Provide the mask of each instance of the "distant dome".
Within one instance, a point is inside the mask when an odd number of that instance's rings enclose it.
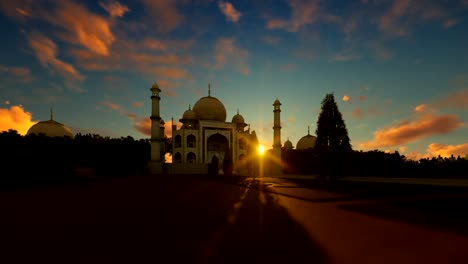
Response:
[[[215,97],[207,96],[208,97],[203,97],[198,100],[195,104],[193,108],[193,112],[195,112],[197,116],[200,120],[207,120],[220,121],[224,122],[226,119],[226,110],[223,104]]]
[[[38,135],[42,133],[43,134],[50,137],[63,137],[67,136],[73,138],[73,134],[70,129],[63,124],[60,123],[55,121],[56,120],[50,119],[52,120],[45,121],[41,121],[37,123],[34,125],[28,130],[27,135],[33,134],[37,134]]]
[[[198,119],[197,116],[197,114],[192,110],[191,109],[189,105],[189,109],[184,112],[183,115],[182,119],[185,120],[194,120]]]
[[[303,149],[313,148],[315,145],[316,137],[309,134],[300,139],[297,144],[296,149],[300,150]]]
[[[288,150],[293,149],[293,147],[292,142],[288,139],[284,144],[284,148]]]
[[[245,121],[243,117],[243,116],[238,113],[237,114],[233,116],[232,121],[232,123],[243,124],[245,123]]]

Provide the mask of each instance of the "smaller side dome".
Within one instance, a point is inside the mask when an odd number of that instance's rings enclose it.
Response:
[[[293,147],[292,143],[289,139],[288,137],[288,139],[284,144],[284,149],[289,150],[293,149]]]
[[[191,111],[191,107],[189,104],[189,109],[184,112],[183,115],[182,119],[180,120],[197,120],[198,118],[197,119],[197,115],[192,109]]]
[[[239,114],[239,110],[237,110],[237,114],[233,116],[232,121],[232,123],[240,124],[244,124],[245,122],[245,121],[242,115]]]

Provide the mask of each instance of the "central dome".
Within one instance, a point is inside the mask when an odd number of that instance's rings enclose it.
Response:
[[[226,118],[226,110],[223,104],[215,97],[207,96],[208,97],[203,97],[198,100],[193,107],[193,110],[196,114],[199,120],[207,120],[220,121],[225,122]]]

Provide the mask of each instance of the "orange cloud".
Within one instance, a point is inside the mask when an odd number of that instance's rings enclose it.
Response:
[[[231,3],[227,2],[220,1],[218,4],[218,6],[221,11],[226,17],[228,20],[235,23],[238,22],[241,16],[241,13],[237,10],[235,8]]]
[[[72,1],[55,1],[52,6],[46,9],[45,7],[39,5],[36,16],[37,19],[44,19],[48,22],[57,27],[66,30],[57,35],[63,40],[70,43],[82,45],[95,54],[106,56],[110,55],[110,45],[116,40],[110,28],[111,26],[109,21],[102,17],[91,12],[85,7]]]
[[[10,129],[16,130],[19,134],[24,135],[26,134],[29,128],[38,122],[32,121],[32,115],[30,112],[26,112],[20,104],[19,106],[12,106],[8,109],[9,108],[0,108],[0,131],[6,131]]]
[[[289,4],[291,8],[291,17],[289,20],[281,19],[268,19],[266,27],[269,29],[281,29],[292,32],[297,32],[303,27],[310,24],[314,23],[318,19],[319,13],[319,5],[317,0],[289,0]]]
[[[152,69],[149,70],[153,72],[157,75],[157,76],[161,78],[178,79],[183,79],[188,77],[189,75],[189,73],[184,69],[176,68],[160,67],[156,67]]]
[[[350,100],[350,97],[346,95],[344,95],[342,99],[342,100],[346,102]]]
[[[84,78],[72,65],[61,60],[57,58],[57,47],[55,43],[50,39],[39,33],[29,35],[29,43],[41,65],[48,68],[51,68],[61,74],[65,77],[72,77],[79,80],[83,80]]]
[[[24,82],[28,82],[32,81],[32,78],[30,69],[25,67],[15,67],[0,65],[0,73],[6,73],[12,75],[17,80],[23,81]]]
[[[443,23],[444,28],[450,28],[458,24],[460,21],[456,19],[452,18],[451,18],[447,20]]]
[[[111,17],[123,17],[123,16],[125,13],[130,11],[130,9],[126,6],[121,4],[117,1],[110,1],[106,3],[100,2],[99,1],[100,6],[108,12]]]
[[[134,126],[133,126],[135,130],[146,136],[151,136],[151,122],[150,118],[146,117],[140,119],[136,122],[135,122]]]
[[[146,136],[151,136],[151,119],[147,117],[145,117],[137,120],[134,125],[134,129],[139,132]],[[172,137],[172,125],[170,121],[164,123],[164,133],[166,137]],[[177,123],[176,125],[176,129],[180,129],[181,125],[181,123]]]
[[[249,55],[248,51],[240,48],[235,45],[235,40],[232,38],[219,38],[215,46],[215,53],[216,67],[219,69],[224,68],[227,63],[233,63],[235,68],[241,73],[245,75],[250,74],[250,69],[247,63],[247,60]]]
[[[435,135],[446,134],[455,130],[463,126],[463,122],[455,115],[441,115],[425,114],[420,116],[415,120],[411,121],[405,120],[393,126],[378,130],[374,134],[374,140],[360,144],[362,148],[371,149],[394,146],[416,141],[423,138]]]
[[[468,154],[468,143],[461,144],[457,145],[446,145],[435,143],[433,143],[428,145],[427,151],[429,155],[434,156],[449,157],[452,155],[456,156],[455,157],[459,156],[463,157]]]
[[[184,18],[182,14],[178,11],[175,5],[176,1],[168,0],[160,0],[156,1],[152,0],[142,0],[145,7],[145,11],[147,11],[150,18],[154,20],[155,25],[158,31],[165,33],[169,32],[173,30],[183,22]]]
[[[146,48],[153,50],[164,51],[167,49],[167,45],[163,42],[159,40],[148,38],[143,41],[143,46]]]
[[[352,112],[352,116],[356,118],[362,118],[364,114],[361,108],[355,108]]]
[[[106,107],[112,110],[114,110],[118,111],[122,109],[122,107],[118,104],[110,102],[102,102],[101,104]]]
[[[136,101],[138,102],[134,102],[133,101],[132,106],[136,108],[140,108],[144,106],[144,103],[142,102],[140,102]]]
[[[411,1],[409,0],[395,0],[392,5],[390,9],[379,19],[378,25],[380,30],[390,35],[403,36],[408,34],[408,31],[402,25],[398,23],[399,18],[403,16],[407,11],[410,7]]]
[[[427,110],[427,105],[423,104],[422,104],[420,105],[419,105],[415,107],[415,111],[419,113],[424,112]]]
[[[465,89],[461,89],[457,91],[434,103],[434,106],[438,108],[442,108],[444,107],[451,108],[468,109],[468,90],[466,87]]]

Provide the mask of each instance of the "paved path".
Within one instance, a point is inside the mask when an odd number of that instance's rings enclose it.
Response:
[[[315,189],[287,179],[247,179],[213,180],[189,177],[160,178],[156,176],[118,179],[94,183],[87,183],[0,193],[1,263],[191,263],[404,263],[466,263],[468,256],[466,250],[468,236],[415,223],[409,223],[363,213],[355,208],[367,203],[353,200],[347,195],[327,190]]]

